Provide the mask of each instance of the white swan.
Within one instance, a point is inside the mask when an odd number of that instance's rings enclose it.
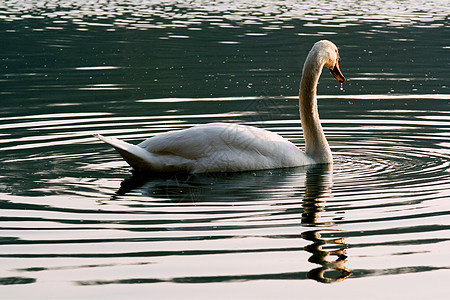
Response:
[[[323,40],[314,44],[308,55],[304,65],[299,94],[300,102],[300,116],[305,140],[306,152],[301,151],[294,144],[275,133],[254,127],[234,124],[220,123],[213,123],[195,126],[187,129],[173,131],[152,137],[137,145],[133,145],[117,139],[96,134],[96,137],[112,146],[117,150],[130,166],[139,171],[162,172],[189,172],[193,173],[216,172],[232,172],[290,167],[312,164],[332,163],[332,157],[331,152],[320,123],[317,108],[316,89],[323,67],[329,68],[336,79],[342,83],[345,79],[339,68],[339,54],[336,46],[330,41]]]

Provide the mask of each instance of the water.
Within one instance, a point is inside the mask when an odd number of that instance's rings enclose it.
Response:
[[[3,298],[150,298],[319,299],[343,296],[353,299],[421,298],[442,300],[448,295],[449,257],[450,128],[448,74],[450,42],[447,1],[367,2],[323,2],[249,1],[219,2],[99,1],[0,1],[1,68],[0,81],[0,208],[0,290]],[[129,168],[111,148],[92,137],[92,132],[117,137],[135,143],[161,132],[219,120],[252,125],[275,131],[303,147],[296,97],[302,64],[313,42],[325,38],[334,41],[340,49],[342,71],[348,80],[342,87],[325,71],[318,87],[321,120],[334,155],[334,168],[299,168],[231,174],[188,175],[177,174],[156,178],[132,175]]]

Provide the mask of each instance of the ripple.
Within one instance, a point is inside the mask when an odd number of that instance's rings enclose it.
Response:
[[[34,278],[20,277],[4,277],[0,278],[0,285],[9,285],[28,284],[35,283],[36,281],[36,279]]]
[[[101,70],[111,70],[120,69],[120,67],[114,66],[90,66],[88,67],[76,67],[75,70],[84,71]]]
[[[292,115],[281,112],[297,110],[296,96],[273,100],[262,97],[236,98],[201,98],[149,99],[125,103],[134,112],[145,110],[145,116],[130,117],[130,112],[59,113],[9,117],[0,123],[0,140],[3,150],[1,194],[2,218],[0,258],[11,263],[3,284],[30,283],[65,272],[64,281],[72,286],[99,286],[173,284],[231,284],[237,280],[243,283],[302,280],[312,279],[322,283],[345,281],[396,274],[412,275],[423,272],[439,272],[447,268],[437,259],[448,244],[448,214],[450,151],[447,141],[450,128],[446,110],[446,98],[439,95],[430,96],[425,107],[419,100],[422,96],[396,95],[355,95],[346,97],[323,96],[320,100],[323,125],[334,154],[334,167],[309,167],[228,174],[173,174],[157,178],[140,174],[130,175],[129,168],[116,153],[90,136],[91,132],[101,132],[135,142],[163,131],[184,128],[198,122],[233,120],[269,129],[290,138],[303,146],[298,120]],[[207,105],[230,105],[223,113],[209,114]],[[151,108],[161,105],[166,109],[153,115]],[[27,172],[31,165],[36,172]]]
[[[28,299],[50,289],[54,298],[88,298],[94,295],[164,295],[174,299],[213,295],[219,297],[289,298],[300,288],[307,299],[332,298],[344,293],[347,298],[388,298],[398,293],[406,297],[437,298],[446,294],[449,267],[443,256],[449,250],[450,132],[446,75],[444,30],[448,22],[448,1],[367,2],[337,1],[193,1],[19,1],[0,1],[0,22],[5,41],[2,103],[0,123],[0,256],[4,294]],[[325,75],[319,87],[320,116],[334,156],[333,169],[308,167],[229,174],[173,174],[156,178],[133,173],[114,150],[93,138],[91,133],[102,133],[135,143],[165,131],[181,129],[200,123],[223,121],[253,125],[279,133],[304,148],[298,115],[298,97],[263,96],[295,94],[298,68],[297,55],[315,39],[338,38],[349,79],[344,92]],[[313,280],[325,284],[315,290]],[[373,285],[389,288],[373,290]]]
[[[313,1],[298,3],[292,3],[287,6],[285,1],[275,2],[265,2],[256,4],[250,1],[242,0],[223,5],[220,1],[201,1],[185,3],[170,1],[162,3],[146,2],[135,5],[120,1],[111,1],[95,3],[91,1],[66,1],[53,4],[46,2],[20,1],[8,1],[0,3],[3,13],[0,13],[0,21],[13,22],[34,19],[38,20],[43,19],[53,20],[55,25],[64,25],[69,21],[78,26],[80,30],[84,30],[88,27],[103,27],[109,29],[114,26],[120,28],[144,30],[151,30],[155,28],[170,28],[198,26],[203,23],[207,23],[211,26],[226,28],[235,28],[235,24],[248,24],[259,25],[266,30],[279,30],[286,21],[299,20],[307,22],[304,26],[334,28],[347,27],[369,22],[395,28],[402,28],[406,26],[427,27],[443,27],[447,16],[443,8],[444,2],[439,0],[427,2],[427,10],[423,12],[423,3],[416,1],[402,2],[401,6],[397,5],[395,1],[384,2],[378,5],[364,2],[353,3],[351,2],[333,1],[325,5]],[[45,26],[41,30],[62,30],[65,26]]]

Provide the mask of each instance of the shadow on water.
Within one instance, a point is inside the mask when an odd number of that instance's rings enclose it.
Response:
[[[305,231],[300,235],[303,239],[311,243],[302,249],[312,254],[308,261],[320,266],[307,272],[300,272],[276,274],[246,275],[182,278],[173,278],[168,281],[190,283],[243,280],[274,279],[287,280],[312,279],[322,283],[331,283],[343,281],[351,275],[351,271],[347,269],[344,265],[348,258],[346,252],[347,246],[338,229],[332,228],[336,225],[331,221],[323,221],[320,214],[325,212],[326,200],[331,197],[333,171],[331,165],[319,165],[319,166],[284,169],[267,171],[267,170],[227,174],[223,173],[211,174],[167,174],[163,177],[153,178],[145,174],[135,173],[129,178],[123,181],[120,188],[112,200],[116,200],[125,195],[137,191],[143,195],[164,199],[174,204],[190,204],[195,205],[207,202],[227,201],[231,202],[243,199],[249,201],[261,200],[269,195],[273,197],[275,187],[286,186],[294,187],[290,197],[297,197],[299,193],[303,195],[301,208],[284,210],[281,214],[294,214],[304,227],[315,229]],[[161,282],[161,279],[139,279],[134,283],[149,282]],[[301,185],[299,179],[304,179],[305,185]],[[126,282],[113,282],[116,283],[131,283],[127,279]],[[98,282],[95,284],[107,284],[107,282]]]

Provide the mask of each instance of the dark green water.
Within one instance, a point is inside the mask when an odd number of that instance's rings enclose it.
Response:
[[[2,298],[153,299],[319,299],[341,297],[353,299],[444,299],[448,296],[450,213],[450,124],[448,71],[450,64],[449,4],[445,1],[328,2],[252,1],[217,2],[91,1],[0,1],[0,290]],[[302,64],[312,44],[319,39],[330,39],[340,48],[341,68],[348,80],[342,87],[325,71],[318,87],[321,120],[334,156],[334,168],[302,168],[215,175],[176,175],[157,178],[131,176],[130,169],[111,148],[92,137],[93,132],[116,137],[135,143],[158,133],[218,120],[253,125],[277,132],[303,148],[297,96]]]

